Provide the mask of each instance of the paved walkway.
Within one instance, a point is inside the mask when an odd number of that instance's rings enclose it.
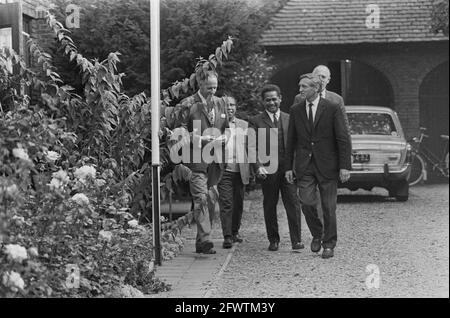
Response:
[[[195,242],[196,228],[195,224],[188,228],[183,229],[182,234],[186,241],[183,251],[174,259],[169,261],[163,262],[162,266],[157,268],[156,276],[172,286],[171,291],[157,294],[150,297],[155,298],[209,298],[215,291],[214,283],[222,275],[231,259],[233,254],[238,246],[236,243],[232,249],[223,249],[222,246],[223,241],[221,227],[217,217],[212,232],[212,239],[217,254],[209,255],[199,254],[195,253]],[[244,213],[249,210],[251,201],[244,201]]]

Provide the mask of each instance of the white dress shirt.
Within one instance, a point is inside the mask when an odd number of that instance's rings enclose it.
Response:
[[[312,107],[313,117],[313,121],[315,120],[315,116],[316,116],[317,109],[320,99],[320,95],[318,95],[316,99],[313,101],[312,102],[313,106]],[[308,119],[309,119],[309,105],[311,102],[307,100],[306,101],[306,111]]]
[[[275,114],[268,111],[266,109],[266,111],[269,116],[269,117],[272,121],[274,124],[274,115],[276,115],[276,117],[279,123],[280,118],[280,114],[281,112],[279,108]]]

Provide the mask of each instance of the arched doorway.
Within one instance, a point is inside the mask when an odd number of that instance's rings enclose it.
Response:
[[[449,81],[449,61],[441,64],[428,73],[422,82],[419,91],[420,125],[427,128],[427,134],[429,137],[425,143],[434,153],[441,154],[443,150],[440,135],[449,135],[449,93],[448,89]]]
[[[273,76],[272,82],[280,86],[283,95],[282,110],[288,111],[295,97],[298,93],[298,81],[301,74],[310,73],[318,64],[327,65],[331,72],[332,77],[327,89],[343,96],[346,105],[363,105],[384,106],[394,108],[393,89],[388,79],[379,71],[373,67],[359,61],[345,60],[324,61],[312,59],[295,64],[281,70]]]

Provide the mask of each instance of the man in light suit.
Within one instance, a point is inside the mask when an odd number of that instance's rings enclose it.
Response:
[[[320,93],[322,84],[320,78],[312,74],[301,75],[300,84],[300,93],[303,101],[291,107],[287,148],[287,166],[292,167],[295,159],[295,173],[304,215],[312,235],[311,250],[318,253],[323,246],[322,258],[326,259],[334,256],[334,250],[337,240],[336,208],[337,204],[337,188],[338,178],[342,182],[346,182],[350,178],[351,162],[351,148],[350,139],[343,115],[339,105],[321,97]],[[319,190],[322,205],[324,225],[319,218],[317,211],[317,186]],[[289,183],[294,183],[294,173],[290,167],[286,173],[286,178]]]
[[[338,104],[343,114],[344,118],[347,128],[349,128],[349,124],[348,117],[346,113],[344,102],[343,98],[338,94],[327,90],[326,88],[329,83],[331,79],[331,73],[328,67],[324,65],[319,65],[314,68],[312,74],[318,76],[321,81],[322,85],[322,89],[320,95],[322,98],[327,99],[336,104]],[[301,94],[295,95],[294,105],[301,103],[304,99]]]
[[[288,163],[287,156],[289,115],[280,110],[280,106],[282,98],[280,88],[275,85],[266,85],[261,92],[261,96],[265,109],[261,114],[257,115],[249,120],[250,127],[256,130],[258,134],[262,131],[266,133],[266,145],[259,144],[259,137],[257,146],[258,157],[269,148],[271,152],[270,161],[277,161],[277,166],[271,171],[272,167],[272,163],[261,164],[258,159],[256,163],[258,170],[257,175],[262,178],[263,204],[266,229],[269,242],[269,251],[277,251],[279,247],[280,238],[277,219],[277,206],[281,192],[282,200],[286,210],[292,247],[293,251],[297,251],[304,248],[301,238],[301,209],[296,186],[287,182],[284,176],[287,170],[291,170],[292,164]],[[276,132],[274,138],[271,137],[272,132]],[[274,148],[275,153],[271,153]]]
[[[199,85],[199,91],[195,94],[186,98],[181,104],[186,105],[189,112],[184,121],[183,125],[191,135],[190,152],[189,162],[184,164],[192,171],[190,182],[190,191],[194,201],[194,217],[197,226],[196,249],[196,253],[211,254],[215,254],[214,245],[210,239],[210,236],[214,214],[215,202],[211,201],[209,193],[210,189],[217,185],[222,175],[223,165],[219,160],[212,163],[205,162],[202,152],[205,146],[210,145],[217,142],[224,145],[225,139],[225,131],[228,127],[228,123],[226,111],[226,105],[224,100],[214,96],[217,90],[218,81],[218,77],[217,73],[210,71],[204,73],[200,71],[197,75],[197,81]],[[210,130],[215,127],[219,135],[211,135],[205,134],[205,130]],[[199,153],[201,156],[198,161],[195,157],[195,153]]]
[[[221,223],[224,239],[223,248],[227,249],[232,247],[234,242],[240,243],[243,241],[239,233],[242,218],[244,197],[244,187],[249,184],[250,174],[250,168],[247,156],[246,141],[246,136],[249,122],[236,118],[236,99],[231,96],[226,97],[228,102],[227,107],[229,130],[230,134],[226,145],[225,158],[225,166],[221,180],[218,186]]]

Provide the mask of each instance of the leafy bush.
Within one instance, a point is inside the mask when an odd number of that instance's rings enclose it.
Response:
[[[236,39],[233,56],[225,61],[220,73],[219,95],[225,92],[233,92],[238,101],[240,110],[253,114],[258,108],[258,102],[253,96],[272,75],[274,67],[266,53],[258,42],[263,31],[267,28],[270,17],[286,0],[255,1],[237,0],[163,0],[161,4],[161,75],[162,87],[168,87],[181,78],[189,77],[196,69],[198,57],[208,57],[211,52],[215,53],[217,40],[226,34]],[[130,95],[145,91],[148,95],[151,86],[149,65],[150,19],[149,4],[147,0],[110,1],[106,0],[53,0],[58,8],[57,17],[61,18],[65,16],[64,8],[70,3],[81,7],[80,29],[74,29],[71,36],[76,43],[80,43],[80,49],[87,58],[107,59],[109,53],[120,50],[122,62],[117,68],[127,76],[123,77],[124,89]],[[56,58],[55,63],[64,81],[75,87],[78,92],[82,92],[82,81],[75,63],[67,63],[68,59]],[[179,99],[170,106],[175,106]]]
[[[52,62],[52,57],[31,40],[29,44],[31,55],[38,61],[35,69],[28,69],[19,55],[8,49],[0,50],[0,220],[0,297],[101,297],[114,295],[125,283],[147,293],[165,290],[169,287],[156,279],[151,261],[152,253],[152,228],[139,225],[139,220],[146,211],[151,198],[138,197],[144,192],[149,193],[149,167],[145,160],[151,141],[151,122],[150,101],[144,93],[130,97],[123,92],[122,82],[123,74],[118,72],[119,53],[110,53],[104,61],[86,59],[80,54],[68,32],[50,13],[47,19],[60,45],[59,49],[80,70],[82,81],[82,93],[76,94],[71,86],[65,84]],[[170,135],[170,130],[186,112],[188,105],[171,106],[181,97],[195,90],[195,73],[188,78],[179,81],[163,92],[161,141],[163,169],[169,167],[168,150],[164,142]],[[223,64],[223,57],[229,55],[233,41],[229,38],[206,60],[200,59],[196,68],[197,74]],[[183,244],[181,238],[165,233],[162,253],[167,260],[176,256]],[[26,85],[37,90],[41,97],[36,105],[30,105],[30,97],[17,91]],[[12,74],[8,65],[13,65],[20,70],[16,75]]]

